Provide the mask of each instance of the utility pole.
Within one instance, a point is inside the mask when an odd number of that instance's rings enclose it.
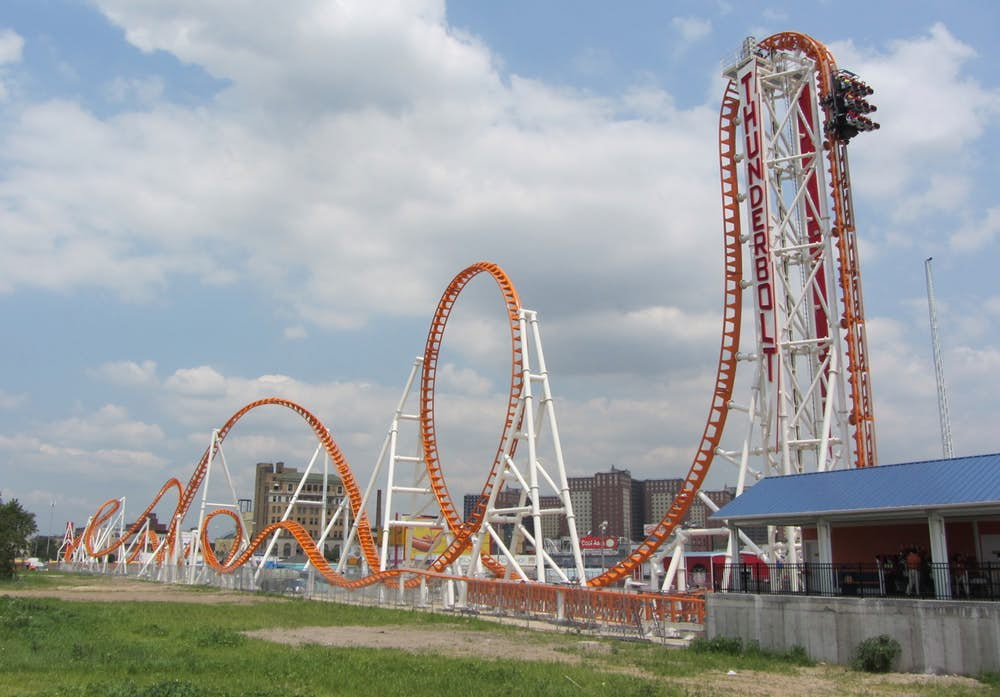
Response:
[[[930,324],[937,391],[940,426],[944,458],[949,459],[954,457],[947,395],[945,383],[938,324],[936,314],[931,267],[932,257],[928,257],[925,261],[925,270]]]
[[[46,548],[46,560],[50,559],[49,553],[52,534],[53,534],[52,526],[53,526],[54,513],[55,501],[52,499],[50,507],[50,515],[47,539]]]

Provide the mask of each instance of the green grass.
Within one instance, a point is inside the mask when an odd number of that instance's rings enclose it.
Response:
[[[74,574],[65,574],[57,572],[19,571],[17,577],[12,580],[0,580],[0,595],[7,589],[17,590],[26,589],[34,589],[58,586],[75,586],[86,585],[92,581],[91,577]]]
[[[666,696],[719,694],[718,689],[684,688],[672,679],[714,672],[792,674],[811,663],[800,651],[781,656],[725,641],[702,642],[692,650],[673,650],[646,643],[603,640],[604,652],[582,647],[579,636],[537,633],[474,618],[279,598],[253,604],[205,603],[206,589],[186,589],[201,602],[88,602],[4,596],[6,588],[104,584],[107,578],[52,574],[42,575],[0,586],[0,697],[11,695],[102,697],[177,697],[247,695],[254,697],[341,695],[484,695],[567,695]],[[246,637],[242,632],[264,627],[410,625],[441,629],[489,631],[524,644],[560,643],[560,650],[584,656],[579,664],[448,656],[359,647],[289,646]],[[894,694],[870,689],[865,676],[849,673],[843,694]],[[985,694],[997,684],[991,674],[982,689],[960,694]],[[917,688],[919,694],[936,694]]]
[[[141,602],[94,603],[0,596],[0,695],[188,697],[194,695],[253,695],[258,697],[306,695],[511,695],[580,695],[578,684],[585,692],[610,690],[620,695],[681,695],[685,692],[651,684],[649,680],[606,673],[602,669],[541,662],[448,657],[364,648],[336,648],[313,645],[291,647],[245,637],[241,631],[269,627],[409,624],[520,633],[530,642],[533,636],[520,630],[474,619],[296,600],[258,603],[249,605]]]

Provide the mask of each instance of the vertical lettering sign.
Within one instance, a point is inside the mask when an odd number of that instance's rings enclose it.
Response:
[[[757,77],[757,60],[752,60],[740,70],[738,77],[740,88],[745,146],[746,179],[748,211],[752,240],[752,265],[756,291],[755,296],[755,307],[758,323],[757,332],[766,367],[767,380],[773,383],[775,379],[774,359],[776,355],[773,268],[770,250],[770,221],[763,144],[763,133],[761,103]]]

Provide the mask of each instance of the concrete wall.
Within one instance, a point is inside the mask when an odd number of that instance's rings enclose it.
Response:
[[[706,597],[706,637],[740,637],[745,643],[756,640],[763,649],[786,651],[797,645],[804,647],[810,656],[817,660],[847,664],[860,641],[886,633],[900,642],[902,653],[895,666],[898,671],[975,675],[985,671],[1000,671],[1000,602],[946,601],[876,598],[808,597],[796,596],[710,593]]]

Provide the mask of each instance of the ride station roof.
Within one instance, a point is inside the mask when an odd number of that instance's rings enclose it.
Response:
[[[948,517],[961,516],[1000,516],[1000,454],[984,455],[765,478],[710,516],[713,520],[726,520],[731,524],[767,523],[781,525],[813,524],[816,520],[915,519],[925,518],[932,511]]]

